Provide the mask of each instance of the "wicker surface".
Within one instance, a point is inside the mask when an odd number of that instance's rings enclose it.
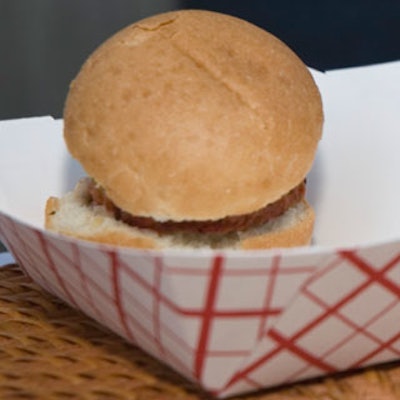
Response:
[[[20,272],[16,265],[0,268],[0,399],[55,399],[59,400],[74,399],[124,400],[129,399],[207,399],[207,395],[169,369],[123,341],[80,313],[66,306],[52,296],[45,293]],[[313,382],[241,397],[242,400],[304,400],[308,399],[329,400],[383,400],[400,399],[400,363],[383,367],[370,369],[363,372],[328,378]]]

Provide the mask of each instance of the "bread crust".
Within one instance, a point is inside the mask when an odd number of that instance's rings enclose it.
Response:
[[[207,11],[185,10],[154,16],[127,27],[109,39],[89,57],[71,86],[66,102],[64,116],[64,135],[69,151],[82,165],[88,174],[104,187],[110,199],[120,208],[134,215],[151,217],[158,220],[193,220],[214,219],[253,212],[276,200],[302,181],[310,169],[321,133],[323,116],[319,92],[307,68],[287,46],[270,34],[238,18]]]
[[[107,217],[102,216],[93,217],[91,226],[89,226],[87,230],[80,230],[78,225],[77,229],[67,228],[65,225],[61,224],[56,220],[55,215],[61,211],[62,204],[59,198],[55,197],[51,197],[46,201],[45,214],[45,225],[46,229],[79,239],[100,243],[140,249],[155,249],[160,247],[154,239],[134,230],[123,229],[123,227],[118,227],[106,229],[96,229],[96,224],[98,227],[103,225],[101,220]]]
[[[269,231],[264,233],[250,235],[241,239],[239,247],[245,250],[251,250],[277,248],[282,248],[302,246],[310,245],[311,243],[315,218],[315,214],[313,210],[306,201],[304,202],[305,206],[304,211],[300,218],[296,220],[296,222],[287,225],[283,228]]]

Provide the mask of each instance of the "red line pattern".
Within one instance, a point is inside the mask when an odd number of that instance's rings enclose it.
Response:
[[[161,297],[161,285],[163,273],[163,266],[162,259],[156,256],[155,261],[155,269],[153,293],[153,314],[152,312],[153,319],[154,335],[159,354],[164,355],[165,351],[162,342],[162,334],[160,317]]]
[[[101,318],[101,314],[100,310],[97,306],[96,302],[93,297],[92,293],[90,289],[88,280],[82,270],[81,265],[83,261],[80,258],[80,253],[78,248],[75,244],[71,244],[71,253],[73,257],[73,263],[77,268],[80,278],[82,286],[83,291],[87,294],[87,303],[94,312],[89,314],[94,316],[97,319]]]
[[[278,276],[279,272],[279,268],[280,256],[276,256],[273,260],[271,270],[271,276],[268,282],[268,286],[265,292],[266,296],[264,310],[270,310],[269,316],[275,316],[280,314],[283,310],[273,310],[272,304],[273,296],[276,284],[276,280]],[[261,318],[259,331],[258,334],[258,340],[261,340],[265,332],[268,321],[267,314],[265,317]]]
[[[214,315],[215,304],[218,292],[218,286],[220,282],[223,263],[223,259],[221,256],[217,256],[214,260],[210,276],[202,321],[202,325],[198,342],[195,361],[194,375],[197,380],[201,381],[207,352],[209,339],[211,334],[211,326]]]
[[[56,278],[58,285],[62,290],[64,296],[62,296],[68,303],[76,307],[77,305],[72,294],[61,275],[58,270],[57,266],[54,262],[48,249],[47,242],[44,238],[43,234],[41,232],[37,231],[38,242],[40,243],[41,249],[47,260],[47,264],[53,272]]]
[[[371,326],[386,315],[393,312],[393,320],[398,320],[399,312],[396,307],[399,303],[400,297],[400,287],[388,278],[389,272],[395,268],[400,272],[400,246],[393,257],[387,262],[380,266],[370,264],[360,251],[342,251],[337,254],[337,259],[327,267],[314,276],[302,289],[300,296],[307,298],[317,305],[321,310],[318,315],[306,323],[290,335],[280,330],[280,323],[269,330],[264,340],[274,343],[274,347],[248,364],[239,371],[218,394],[224,396],[230,394],[229,387],[235,387],[236,391],[242,382],[243,387],[251,382],[254,389],[258,388],[263,386],[263,379],[268,380],[268,375],[274,368],[275,360],[286,355],[299,359],[299,366],[298,371],[287,375],[282,375],[282,380],[274,383],[291,382],[315,375],[315,371],[319,370],[321,375],[341,370],[358,368],[370,364],[370,360],[385,351],[393,355],[393,359],[400,358],[400,350],[393,345],[400,343],[400,334],[397,326],[390,326],[394,334],[385,342],[370,331]],[[362,274],[364,278],[348,292],[333,304],[325,301],[323,292],[313,292],[311,283],[315,283],[317,275],[321,281],[334,268],[342,267],[343,275],[347,268],[352,268]],[[322,326],[333,321],[340,321],[347,332],[343,338],[332,342],[327,351],[321,353],[314,350],[311,340],[304,341]],[[352,302],[360,300],[364,295],[364,307],[369,307],[370,313],[366,319],[360,324],[346,316],[345,310]],[[355,339],[375,347],[370,351],[366,345],[363,354],[350,354],[349,360],[343,355],[342,365],[337,359],[337,354],[343,353],[342,349],[348,349]],[[377,285],[385,290],[384,295],[387,301],[384,307],[374,309],[374,299],[368,300],[369,290]],[[286,310],[285,318],[295,318],[295,315],[291,315],[290,310]],[[314,335],[317,342],[325,339]],[[311,375],[307,375],[307,371],[311,371]]]
[[[20,223],[0,213],[0,232],[7,246],[21,266],[39,284],[168,364],[189,378],[197,381],[207,390],[220,397],[294,381],[335,371],[361,367],[374,362],[400,358],[400,331],[393,322],[399,319],[400,281],[400,242],[393,242],[369,248],[311,254],[303,253],[287,255],[277,252],[258,256],[232,253],[205,253],[192,258],[186,255],[137,251],[115,251],[100,245],[86,245],[71,239],[51,235]],[[332,289],[332,285],[338,285],[338,290]],[[298,309],[302,303],[306,308]]]
[[[123,306],[122,296],[122,292],[120,286],[120,277],[119,270],[120,266],[118,262],[118,255],[114,252],[110,252],[109,254],[112,267],[112,279],[114,294],[113,298],[115,307],[119,316],[124,336],[133,342],[135,342],[135,339],[128,326],[126,313]]]

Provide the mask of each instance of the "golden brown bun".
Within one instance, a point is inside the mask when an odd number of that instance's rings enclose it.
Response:
[[[88,174],[104,187],[108,195],[117,206],[134,215],[149,216],[159,220],[190,220],[219,219],[226,216],[250,213],[278,199],[302,181],[310,169],[321,133],[323,116],[320,94],[306,66],[286,45],[264,30],[237,18],[209,11],[187,10],[158,15],[129,26],[112,37],[96,50],[86,62],[71,86],[65,108],[65,139],[70,152],[82,165]]]
[[[79,182],[74,190],[61,198],[50,197],[46,205],[46,228],[56,232],[81,239],[103,243],[129,247],[150,249],[173,248],[214,248],[237,249],[265,249],[275,247],[289,247],[306,245],[310,243],[314,220],[314,213],[305,201],[293,208],[288,210],[284,215],[261,227],[249,231],[228,235],[218,239],[210,235],[182,234],[172,234],[161,236],[151,231],[134,228],[117,221],[101,207],[89,207],[87,202],[88,196],[88,180],[84,179]]]

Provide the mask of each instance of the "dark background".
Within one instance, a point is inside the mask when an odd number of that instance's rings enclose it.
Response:
[[[246,19],[272,32],[294,49],[307,64],[321,70],[368,64],[400,58],[400,0],[337,0],[333,1],[297,0],[240,1],[236,0],[211,1],[207,0],[188,0],[184,2],[188,7],[212,9],[218,11],[227,12]]]
[[[86,57],[107,37],[124,26],[151,14],[178,8],[203,8],[229,13],[246,19],[272,32],[292,47],[309,66],[322,70],[383,62],[400,59],[400,0],[338,0],[334,1],[288,0],[241,1],[235,0],[112,0],[0,0],[0,119],[49,114],[60,118],[69,83]]]

